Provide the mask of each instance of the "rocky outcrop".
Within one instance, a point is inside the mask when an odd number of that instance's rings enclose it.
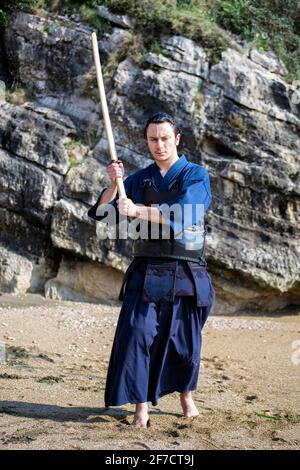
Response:
[[[0,257],[0,270],[1,292],[23,293],[28,292],[44,292],[44,288],[45,282],[55,276],[59,265],[60,255],[56,249],[52,246],[49,234],[49,228],[46,228],[37,222],[35,224],[31,217],[27,218],[13,211],[0,207],[1,230]]]
[[[45,287],[45,283],[55,275],[58,267],[55,262],[55,258],[49,259],[42,256],[36,257],[28,256],[28,254],[23,251],[19,254],[14,246],[14,250],[10,250],[7,246],[0,245],[0,268],[1,292],[7,292],[17,294],[31,292],[44,292]]]
[[[108,8],[102,5],[100,5],[96,7],[97,13],[98,11],[99,16],[120,26],[123,28],[130,29],[134,27],[134,24],[130,17],[126,15],[119,15],[111,13]]]
[[[186,38],[175,36],[161,36],[161,53],[145,53],[142,64],[135,64],[129,56],[117,64],[109,85],[108,99],[118,155],[125,161],[128,174],[152,162],[141,133],[148,115],[162,109],[175,115],[182,130],[182,150],[192,160],[205,166],[209,170],[214,200],[207,217],[208,232],[207,257],[217,294],[214,313],[242,311],[274,311],[300,302],[300,193],[299,155],[300,103],[299,91],[286,81],[286,69],[273,54],[238,48],[225,51],[220,62],[212,66],[203,48]],[[120,278],[112,274],[111,267],[123,272],[130,261],[130,240],[101,240],[102,224],[88,220],[87,211],[107,184],[105,169],[108,159],[107,141],[99,115],[98,99],[92,60],[89,26],[59,16],[42,18],[20,13],[6,32],[6,46],[20,84],[31,91],[31,101],[20,106],[2,105],[0,109],[0,129],[2,179],[0,196],[1,214],[7,222],[6,235],[3,246],[7,247],[9,230],[9,214],[22,219],[22,223],[40,227],[44,246],[37,235],[40,259],[61,261],[57,276],[50,279],[43,273],[47,294],[59,298],[98,300],[106,296],[110,284],[119,285]],[[126,30],[115,26],[111,33],[100,38],[99,45],[104,63],[121,49]],[[17,235],[15,246],[31,259],[27,238]],[[74,163],[70,156],[73,137],[83,153]],[[11,275],[2,266],[4,284],[9,287]],[[15,279],[23,276],[15,270]],[[117,298],[113,289],[109,298]],[[109,22],[118,21],[110,15]],[[100,286],[93,280],[99,277]]]
[[[55,278],[47,281],[45,285],[45,292],[46,296],[56,299],[65,299],[82,302],[100,301],[104,299],[107,302],[115,302],[119,294],[119,289],[122,279],[122,273],[115,269],[106,266],[97,262],[92,262],[80,260],[64,256],[60,264],[59,270]]]

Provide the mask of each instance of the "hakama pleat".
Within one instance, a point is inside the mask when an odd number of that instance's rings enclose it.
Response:
[[[181,393],[196,389],[200,364],[200,355],[202,338],[201,331],[212,305],[197,307],[194,296],[181,296],[175,297],[174,302],[142,302],[142,291],[129,291],[125,295],[116,330],[108,371],[105,396],[105,406],[117,406],[128,403],[141,403],[149,401],[156,405],[160,397],[176,391]]]

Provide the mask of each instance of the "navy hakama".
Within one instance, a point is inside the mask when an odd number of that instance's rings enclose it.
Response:
[[[159,398],[165,395],[176,391],[182,393],[196,389],[200,365],[201,331],[206,320],[214,300],[214,292],[205,266],[198,267],[202,275],[196,282],[201,289],[201,296],[197,303],[193,278],[185,266],[186,262],[177,263],[176,278],[173,301],[162,299],[158,301],[159,295],[158,289],[162,295],[169,294],[164,288],[163,284],[168,284],[168,275],[164,266],[171,264],[167,262],[155,265],[143,259],[128,280],[114,340],[108,371],[105,396],[105,406],[116,406],[128,403],[141,403],[149,401],[156,405]],[[154,293],[147,296],[146,284],[151,287],[152,266],[162,273],[162,279],[159,286],[154,276],[152,280],[155,284]],[[152,295],[154,301],[148,301]]]
[[[141,403],[149,401],[156,405],[160,397],[176,391],[182,393],[196,389],[200,364],[201,332],[213,304],[215,295],[210,277],[206,270],[206,263],[203,259],[198,262],[176,259],[156,259],[136,256],[125,274],[120,296],[123,301],[114,339],[107,376],[105,399],[105,406],[116,406],[128,403]],[[156,163],[129,176],[124,182],[127,197],[135,203],[145,204],[145,182],[150,181],[156,190],[165,193],[178,186],[168,204],[178,203],[183,207],[187,204],[203,204],[205,213],[211,202],[211,196],[208,172],[201,166],[190,162],[182,155],[170,168],[163,178]],[[101,194],[96,204],[89,210],[88,215],[95,220],[102,220],[103,216],[96,213]],[[175,220],[170,219],[165,205],[160,211],[175,232],[176,228]],[[109,205],[116,206],[116,197]],[[186,224],[197,223],[196,219]]]

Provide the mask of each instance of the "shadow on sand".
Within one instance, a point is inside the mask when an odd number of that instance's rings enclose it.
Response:
[[[102,422],[106,422],[105,416],[111,417],[128,424],[127,418],[134,415],[134,412],[121,408],[116,408],[118,409],[99,407],[100,408],[84,407],[62,406],[46,404],[14,401],[0,401],[0,415],[5,414],[22,417],[40,420],[45,419],[60,422],[82,422],[87,423]],[[163,413],[159,410],[151,411],[151,414],[169,414],[175,417],[180,417],[181,415],[174,413]]]

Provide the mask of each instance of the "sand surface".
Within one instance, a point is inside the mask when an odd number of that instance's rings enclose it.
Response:
[[[41,295],[26,295],[21,296],[0,295],[0,358],[5,345],[6,360],[0,364],[0,449],[114,449],[127,450],[242,449],[300,449],[300,311],[284,312],[275,316],[254,315],[229,317],[211,316],[203,331],[202,362],[198,389],[193,395],[201,416],[191,419],[183,418],[177,392],[162,398],[157,407],[150,406],[151,424],[150,429],[137,429],[130,426],[135,406],[131,405],[105,410],[103,399],[108,361],[119,310],[119,305],[91,304],[45,300]]]

